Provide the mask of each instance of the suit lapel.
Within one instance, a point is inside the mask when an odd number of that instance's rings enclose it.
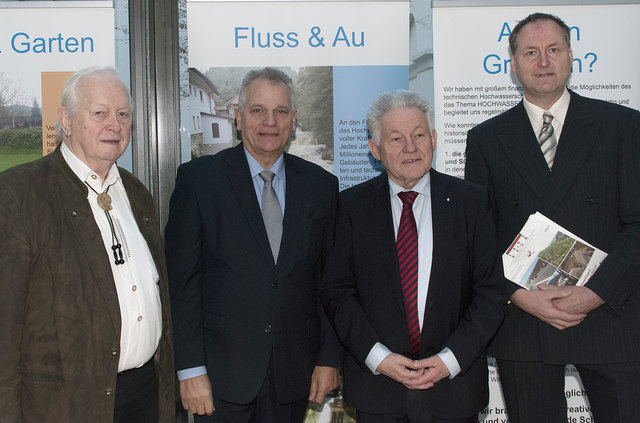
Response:
[[[593,119],[582,98],[571,91],[571,100],[559,141],[553,167],[552,177],[553,183],[549,185],[542,202],[543,213],[551,215],[560,203],[582,168],[596,142],[599,126],[595,119]]]
[[[425,306],[425,315],[437,300],[439,293],[446,280],[446,273],[447,253],[451,251],[450,244],[453,241],[451,236],[454,223],[454,210],[456,198],[452,196],[448,189],[449,182],[433,169],[430,171],[431,193],[432,225],[433,253],[427,297],[427,302]],[[427,325],[423,324],[423,331]]]
[[[89,264],[93,277],[93,281],[103,297],[116,334],[120,339],[121,316],[117,294],[109,260],[103,243],[101,234],[87,200],[88,189],[69,168],[58,148],[54,153],[53,160],[54,174],[57,178],[55,183],[61,184],[61,194],[60,203],[64,207],[74,233],[70,235],[75,237],[85,255],[85,262]]]
[[[294,239],[298,233],[298,228],[302,219],[302,205],[306,202],[305,198],[307,179],[299,167],[292,161],[287,153],[283,153],[284,155],[286,181],[285,204],[285,211],[283,221],[283,231],[277,263],[279,266],[285,260],[290,252],[290,248],[294,243]]]
[[[367,227],[371,229],[371,235],[372,245],[376,245],[381,240],[383,241],[379,245],[379,257],[375,257],[375,260],[380,260],[381,264],[380,268],[386,272],[385,280],[390,284],[397,306],[404,317],[404,304],[396,246],[395,231],[391,207],[390,190],[387,173],[383,172],[373,180],[372,185],[373,190],[372,195],[367,197],[367,203],[364,208],[370,220]]]
[[[503,133],[497,135],[505,154],[512,163],[514,167],[539,198],[542,198],[548,186],[550,177],[550,172],[531,126],[528,116],[521,101],[517,106],[505,114],[505,125]]]
[[[230,184],[242,211],[246,219],[249,230],[256,239],[256,241],[271,263],[273,261],[273,257],[267,235],[249,168],[245,155],[243,145],[240,144],[234,148],[234,153],[227,165],[229,168],[228,176]]]

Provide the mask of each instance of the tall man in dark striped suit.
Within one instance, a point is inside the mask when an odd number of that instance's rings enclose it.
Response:
[[[539,211],[584,240],[607,252],[608,256],[585,286],[544,286],[537,290],[527,291],[504,279],[505,288],[511,299],[506,318],[489,351],[497,360],[510,422],[567,422],[564,388],[565,364],[573,363],[579,371],[594,416],[601,422],[639,422],[640,413],[636,400],[640,392],[640,297],[636,292],[640,282],[640,132],[640,112],[602,101],[586,98],[566,89],[573,58],[568,27],[557,17],[536,12],[515,26],[510,37],[511,67],[524,89],[524,100],[515,107],[468,131],[466,179],[488,186],[497,227],[499,248],[506,249],[530,214]]]

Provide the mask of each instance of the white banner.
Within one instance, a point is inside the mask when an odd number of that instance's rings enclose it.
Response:
[[[189,65],[201,69],[212,65],[210,58],[215,58],[226,67],[273,66],[291,66],[292,62],[299,66],[353,66],[376,65],[408,65],[409,27],[408,2],[318,2],[314,1],[288,2],[255,1],[239,2],[197,2],[189,1],[188,8]],[[202,28],[207,28],[206,33],[202,33]]]
[[[464,154],[467,130],[475,125],[516,105],[522,98],[515,77],[511,75],[508,45],[508,37],[516,22],[537,11],[558,15],[571,28],[571,41],[574,59],[569,88],[585,96],[603,99],[635,108],[640,107],[640,50],[631,46],[640,38],[640,4],[619,5],[602,5],[479,7],[437,7],[433,9],[434,33],[434,103],[437,117],[435,124],[439,136],[434,168],[462,178],[464,170]]]

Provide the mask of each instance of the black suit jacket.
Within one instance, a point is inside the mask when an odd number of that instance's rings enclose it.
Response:
[[[201,157],[179,167],[166,230],[166,246],[175,334],[176,366],[177,370],[206,365],[215,395],[230,402],[248,403],[258,395],[272,356],[275,383],[279,399],[284,403],[300,399],[309,394],[312,369],[317,365],[340,367],[341,349],[320,306],[317,289],[326,250],[332,241],[337,195],[337,179],[316,165],[285,153],[286,193],[282,240],[277,265],[274,261],[242,144],[214,155]]]
[[[432,388],[423,392],[425,408],[438,417],[451,418],[467,417],[481,410],[488,401],[487,367],[485,349],[504,316],[505,297],[500,294],[501,273],[495,271],[496,254],[494,229],[486,191],[477,186],[431,170],[431,196],[433,231],[433,259],[419,355],[423,358],[439,353],[444,347],[451,348],[463,371],[453,379],[443,379]],[[348,353],[344,365],[344,392],[346,401],[358,409],[371,413],[404,414],[407,388],[384,375],[374,375],[364,362],[375,343],[380,342],[394,352],[410,356],[409,337],[404,311],[387,173],[341,193],[336,228],[336,241],[323,281],[322,300],[339,337]]]
[[[547,167],[522,103],[468,131],[465,178],[488,187],[495,216],[500,251],[506,250],[530,214],[539,211],[578,236],[609,254],[587,285],[607,303],[592,311],[582,323],[575,327],[560,331],[509,304],[507,316],[490,350],[490,354],[500,358],[514,360],[541,360],[550,364],[637,361],[640,354],[640,297],[636,291],[640,281],[640,112],[602,101],[586,98],[572,92],[569,108],[559,140],[552,172]],[[519,287],[505,279],[505,291],[509,296]]]

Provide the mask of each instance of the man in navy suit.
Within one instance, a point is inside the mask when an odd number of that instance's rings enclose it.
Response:
[[[496,357],[510,422],[566,422],[567,414],[564,386],[565,364],[572,363],[577,368],[588,395],[592,413],[599,422],[639,422],[640,414],[637,399],[640,394],[640,297],[637,292],[640,281],[640,166],[640,112],[610,103],[582,97],[566,88],[573,60],[569,29],[561,19],[551,15],[536,12],[517,24],[510,35],[511,67],[524,89],[524,100],[510,110],[477,126],[468,132],[466,156],[466,179],[488,187],[497,228],[499,249],[506,250],[531,213],[538,211],[609,255],[585,286],[542,286],[537,290],[526,290],[504,279],[504,290],[511,300],[505,320],[488,351]]]
[[[175,332],[176,363],[183,406],[197,415],[195,421],[301,423],[309,401],[321,403],[326,393],[337,386],[342,351],[318,300],[317,288],[326,252],[332,242],[337,196],[337,178],[317,166],[283,152],[296,123],[293,83],[287,75],[273,67],[249,72],[242,82],[236,119],[243,143],[214,155],[196,159],[179,167],[166,230],[166,246]]]
[[[431,107],[415,93],[399,90],[382,94],[370,108],[367,117],[370,134],[369,148],[373,156],[382,162],[386,172],[371,180],[340,193],[335,242],[323,280],[322,300],[339,337],[348,353],[344,365],[344,399],[357,409],[358,423],[466,423],[477,422],[478,413],[488,402],[488,381],[485,349],[504,317],[506,298],[500,293],[502,273],[497,261],[494,226],[485,189],[430,169],[436,140]]]

